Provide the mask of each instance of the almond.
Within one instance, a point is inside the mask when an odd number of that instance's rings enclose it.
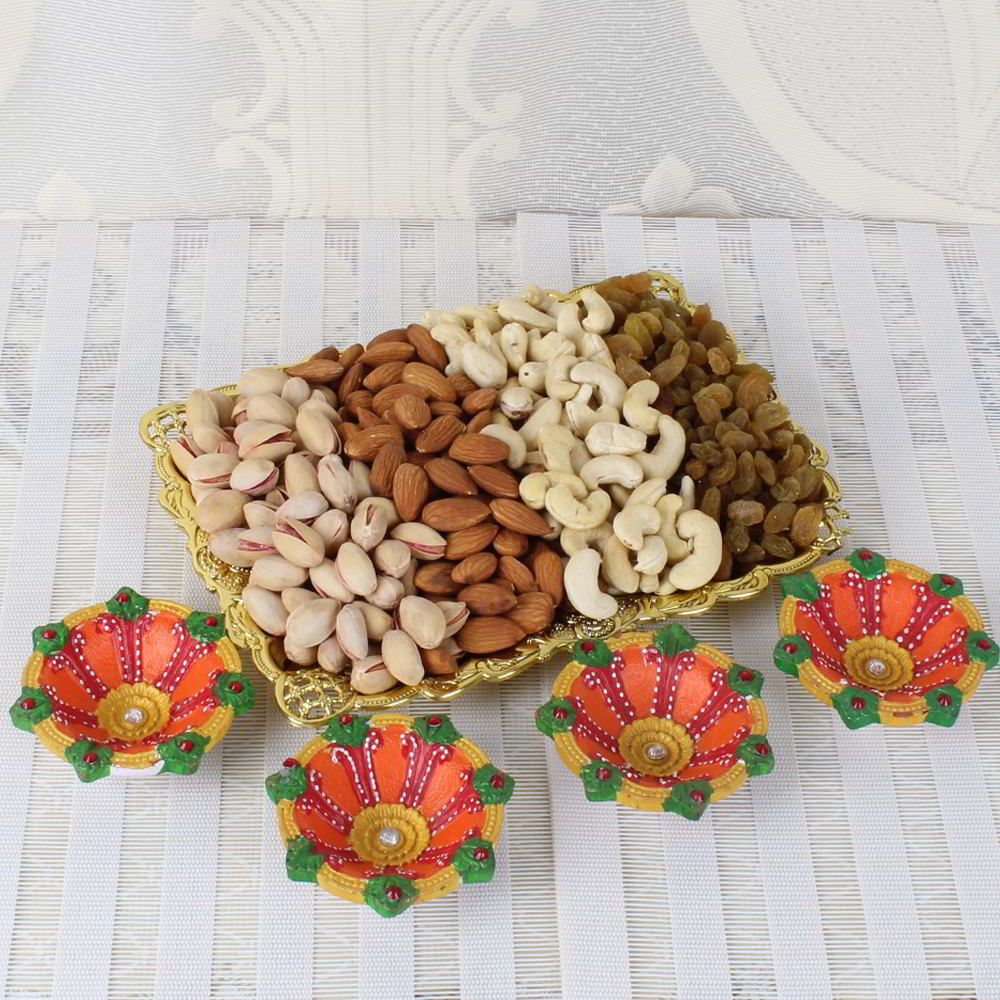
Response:
[[[336,429],[344,445],[359,433],[361,429],[358,424],[350,422],[342,422],[336,425]]]
[[[367,346],[370,348],[380,344],[389,342],[400,343],[407,341],[406,330],[403,328],[396,328],[385,331],[370,340]]]
[[[447,376],[447,380],[455,392],[458,398],[463,399],[480,388],[469,378],[463,374]]]
[[[452,571],[452,579],[464,585],[482,582],[488,579],[497,568],[497,557],[490,552],[482,551],[469,556],[456,565]]]
[[[361,388],[342,396],[342,405],[350,412],[356,414],[359,409],[372,409],[373,395],[369,390]]]
[[[394,415],[400,426],[407,430],[418,430],[428,425],[433,417],[426,402],[417,396],[408,394],[401,397],[395,401],[390,412]]]
[[[361,388],[364,378],[367,373],[366,369],[360,364],[356,362],[346,370],[338,386],[338,390],[341,400],[345,399],[349,394]]]
[[[529,546],[528,538],[524,535],[506,528],[501,528],[493,540],[493,549],[499,555],[507,555],[518,558],[528,552]]]
[[[340,352],[336,347],[331,346],[322,349],[311,355],[310,360],[317,360],[324,359],[336,361],[340,361]]]
[[[410,362],[403,371],[402,382],[420,386],[428,392],[429,398],[451,402],[455,402],[457,395],[454,388],[440,371],[435,368],[421,362]]]
[[[522,594],[539,590],[535,579],[530,569],[518,559],[508,556],[502,556],[499,561],[499,569],[500,575],[511,583],[518,594]]]
[[[508,618],[492,617],[472,617],[455,637],[461,648],[467,652],[483,655],[493,653],[514,645],[522,640],[526,634],[517,624]]]
[[[376,343],[368,347],[359,359],[359,363],[375,367],[390,362],[400,361],[407,362],[416,353],[414,348],[409,342],[386,342]]]
[[[497,390],[492,388],[479,388],[464,397],[462,403],[462,408],[466,414],[474,415],[484,410],[490,410],[495,404],[497,397]]]
[[[381,448],[371,465],[370,480],[376,494],[385,497],[391,497],[393,490],[394,477],[397,470],[405,461],[405,452],[401,444],[391,440]]]
[[[558,554],[548,547],[540,544],[536,549],[531,561],[532,570],[539,590],[547,594],[556,606],[562,603],[564,595],[564,568],[563,561]]]
[[[376,413],[383,413],[392,408],[399,399],[412,396],[422,400],[427,398],[428,394],[426,390],[421,387],[401,382],[397,382],[378,391],[372,400],[371,407]]]
[[[455,594],[461,589],[461,585],[452,579],[451,574],[455,564],[445,560],[438,560],[423,563],[417,570],[414,576],[414,584],[418,590],[430,594],[441,596]]]
[[[364,352],[364,347],[360,344],[355,343],[342,352],[338,360],[346,370],[353,366]]]
[[[442,400],[432,400],[429,404],[429,408],[433,416],[451,415],[461,419],[464,415],[460,406],[455,403]]]
[[[432,676],[445,676],[453,674],[457,671],[458,664],[455,656],[442,646],[429,650],[420,650],[421,659],[423,663],[426,674]]]
[[[497,535],[498,529],[497,525],[492,523],[481,523],[472,527],[458,531],[454,531],[447,535],[447,544],[445,555],[446,559],[460,560],[487,548]]]
[[[369,463],[373,461],[382,447],[391,441],[402,443],[402,436],[399,428],[386,424],[376,426],[361,430],[355,434],[351,438],[344,446],[345,453],[351,458],[356,458]]]
[[[554,605],[552,599],[547,593],[539,592],[524,593],[518,598],[515,607],[508,613],[508,617],[529,635],[547,628],[551,624],[554,614]]]
[[[466,464],[484,465],[506,461],[510,454],[509,445],[497,438],[477,433],[465,433],[454,439],[448,451],[449,457]]]
[[[426,472],[418,466],[409,463],[399,464],[395,472],[392,483],[392,497],[400,517],[405,521],[409,522],[418,520],[422,509],[430,493],[430,486]]]
[[[478,492],[476,483],[464,466],[450,459],[439,457],[435,457],[427,462],[426,469],[427,474],[436,487],[450,494],[464,496],[476,496]]]
[[[409,451],[407,454],[407,461],[411,464],[424,467],[434,458],[434,454],[426,454],[414,451]]]
[[[456,416],[438,416],[422,430],[415,440],[415,447],[417,451],[428,453],[438,452],[448,448],[457,437],[465,433],[465,426]]]
[[[429,329],[419,324],[411,324],[406,331],[407,340],[413,345],[421,362],[443,371],[447,363],[447,355],[442,346],[432,339]]]
[[[388,423],[389,422],[369,409],[359,407],[356,411],[356,415],[359,425],[364,429]]]
[[[536,512],[521,502],[504,498],[496,498],[490,504],[490,508],[497,522],[513,531],[528,535],[543,535],[548,534],[551,528],[547,521]]]
[[[344,374],[345,368],[341,362],[330,359],[312,358],[306,361],[288,367],[284,370],[289,377],[300,377],[311,382],[330,382],[339,378]]]
[[[511,591],[504,587],[491,583],[484,582],[469,585],[460,590],[457,596],[457,600],[464,602],[473,614],[492,616],[504,614],[516,605],[516,597]]]
[[[519,490],[517,481],[506,468],[501,466],[485,465],[469,465],[468,470],[468,475],[483,491],[493,496],[515,499],[519,498]]]
[[[363,380],[364,387],[374,393],[390,385],[400,381],[405,365],[404,361],[390,362],[380,365],[367,374]]]
[[[487,519],[490,514],[490,508],[483,502],[477,499],[458,497],[451,497],[431,502],[423,508],[421,519],[424,523],[437,530],[459,530],[473,526]]]
[[[478,433],[491,424],[493,413],[491,410],[485,410],[476,414],[469,419],[467,425],[467,429],[469,433]]]

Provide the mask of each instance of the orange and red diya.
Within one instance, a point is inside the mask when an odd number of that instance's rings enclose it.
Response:
[[[82,782],[91,782],[114,772],[125,774],[151,768],[181,774],[194,773],[204,753],[225,736],[234,717],[253,707],[254,687],[242,674],[242,664],[234,645],[225,637],[222,617],[169,602],[149,599],[123,586],[107,602],[73,612],[61,621],[38,626],[32,633],[34,651],[23,670],[21,694],[8,711],[15,727],[34,733],[45,747],[71,764]]]
[[[343,714],[265,781],[266,793],[277,806],[279,831],[286,848],[286,872],[292,880],[317,882],[324,890],[353,902],[365,903],[383,917],[394,917],[413,905],[448,894],[462,883],[488,882],[494,875],[496,842],[503,825],[504,806],[513,792],[514,780],[493,766],[480,748],[462,737],[444,714],[418,717],[386,713],[377,715]]]
[[[1000,652],[995,641],[983,631],[982,617],[964,595],[962,582],[953,575],[932,573],[863,548],[854,551],[848,560],[834,560],[813,571],[782,579],[784,599],[779,612],[779,630],[783,633],[775,647],[774,662],[779,669],[798,678],[801,684],[819,700],[834,707],[847,727],[855,729],[877,722],[900,727],[925,721],[942,726],[953,726],[963,702],[973,695],[985,671],[996,666]]]
[[[764,680],[759,672],[736,663],[715,647],[697,642],[683,626],[673,624],[654,633],[626,633],[606,642],[596,639],[582,640],[575,645],[572,660],[555,679],[552,698],[534,713],[537,728],[552,739],[563,762],[581,778],[585,795],[591,801],[615,801],[639,809],[672,811],[689,819],[698,820],[709,804],[729,796],[751,776],[769,773],[775,763],[767,737],[767,713],[759,694]]]

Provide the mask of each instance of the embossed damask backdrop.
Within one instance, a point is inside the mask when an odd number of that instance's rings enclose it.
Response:
[[[505,216],[519,210],[723,216],[857,215],[877,218],[983,222],[1000,220],[1000,11],[997,0],[859,0],[813,3],[796,0],[305,0],[4,0],[0,6],[0,215],[17,218],[119,218],[241,215],[391,217]]]

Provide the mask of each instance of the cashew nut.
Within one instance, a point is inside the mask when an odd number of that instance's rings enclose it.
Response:
[[[653,535],[659,530],[661,521],[660,515],[654,507],[644,504],[636,504],[626,507],[614,517],[613,528],[615,534],[627,548],[633,551],[639,551],[643,546],[644,536]]]
[[[588,405],[594,390],[593,385],[585,384],[580,386],[576,396],[565,404],[568,423],[571,428],[577,435],[585,436],[592,426],[598,422],[618,423],[619,413],[616,408],[609,406],[603,406],[595,410]]]
[[[690,551],[689,544],[676,533],[676,521],[678,514],[683,511],[683,498],[677,494],[668,494],[657,501],[656,508],[661,517],[659,535],[665,543],[667,552],[667,560],[670,564],[674,564],[686,558]]]
[[[605,546],[602,559],[603,574],[609,584],[623,593],[634,593],[638,590],[640,582],[640,575],[631,564],[629,551],[616,536],[612,535],[608,540]]]
[[[643,475],[641,466],[632,458],[622,455],[603,455],[589,460],[580,471],[580,477],[586,485],[588,489],[592,490],[603,484],[615,484],[633,490],[642,483]]]
[[[444,310],[430,309],[423,313],[423,325],[429,330],[440,324],[456,325],[463,328],[467,325],[465,319],[457,310],[453,312]]]
[[[594,528],[583,530],[565,528],[560,535],[560,544],[564,552],[571,556],[577,552],[589,547],[594,548],[601,552],[605,549],[607,542],[614,537],[611,526],[606,520]]]
[[[719,525],[713,518],[699,510],[687,510],[678,516],[676,522],[677,535],[691,542],[691,552],[685,559],[673,566],[668,575],[668,582],[679,590],[694,590],[708,582],[718,570],[722,557],[722,534]]]
[[[549,294],[536,285],[528,285],[525,290],[523,300],[533,307],[539,309],[543,310],[553,315],[553,307],[557,304],[555,299]]]
[[[572,529],[584,529],[593,528],[607,519],[611,509],[611,497],[602,490],[595,490],[582,500],[576,499],[566,485],[556,485],[547,492],[545,498],[545,508],[560,524]]]
[[[680,495],[683,501],[681,510],[689,510],[695,508],[695,485],[693,479],[689,476],[685,475],[682,479],[680,490]]]
[[[593,619],[601,620],[613,616],[618,608],[618,603],[614,598],[600,590],[598,577],[601,567],[601,555],[595,549],[582,549],[571,555],[564,569],[564,587],[571,604],[580,614]]]
[[[654,380],[645,379],[634,383],[627,389],[622,407],[622,415],[628,425],[637,429],[648,435],[656,433],[661,413],[650,405],[659,397],[660,387]]]
[[[634,455],[645,470],[642,453],[646,444],[646,435],[635,429],[607,421],[599,421],[591,426],[586,435],[585,444],[593,456],[613,454]],[[649,475],[657,476],[661,474],[653,470]]]
[[[532,413],[535,403],[540,397],[529,389],[519,385],[514,385],[502,390],[499,396],[501,412],[510,419],[519,420],[525,419]]]
[[[668,415],[661,414],[657,423],[659,438],[654,448],[647,452],[636,456],[647,477],[661,477],[669,480],[679,467],[685,455],[687,444],[684,429],[678,422]]]
[[[587,313],[582,322],[583,327],[586,331],[598,334],[606,334],[612,329],[615,319],[613,311],[605,299],[593,289],[582,290],[580,297]]]
[[[521,323],[527,328],[534,328],[544,331],[551,331],[556,329],[556,321],[552,316],[540,311],[522,300],[512,299],[505,299],[500,301],[497,308],[500,315],[505,321]]]
[[[666,543],[660,535],[651,535],[644,538],[642,547],[638,552],[635,559],[635,569],[641,574],[653,574],[657,579],[660,573],[667,564],[668,555]],[[653,586],[658,585],[658,579]]]
[[[640,591],[643,593],[654,593],[659,584],[659,580],[656,574],[644,573],[640,575]]]
[[[660,575],[659,584],[655,592],[660,596],[668,595],[676,592],[677,588],[668,581],[670,569],[669,567]]]
[[[575,355],[575,345],[554,330],[546,334],[542,335],[540,331],[533,329],[528,331],[528,359],[532,362],[548,362],[557,357],[565,355]]]
[[[575,439],[571,430],[561,424],[547,424],[540,429],[538,436],[538,449],[541,454],[546,470],[572,473],[572,467],[570,459],[570,450]]]
[[[626,396],[627,385],[614,371],[610,371],[605,367],[592,361],[583,361],[576,364],[570,372],[570,377],[575,383],[593,385],[598,395],[598,400],[601,405],[609,405],[621,410]]]
[[[609,350],[604,340],[600,335],[592,333],[585,333],[581,336],[578,348],[581,357],[585,359],[601,365],[613,371],[615,370],[615,365]]]
[[[580,322],[578,304],[573,302],[558,303],[554,314],[557,318],[557,331],[569,340],[579,347],[580,339],[585,332]]]
[[[498,388],[505,383],[507,375],[507,368],[506,361],[499,353],[495,355],[490,351],[477,343],[468,342],[462,347],[460,358],[463,373],[481,388]]]
[[[495,338],[483,320],[476,319],[473,326],[472,335],[474,342],[487,351],[503,364],[506,378],[507,362]]]
[[[549,364],[545,380],[545,392],[547,396],[564,402],[574,397],[579,389],[578,384],[570,380],[570,371],[578,360],[570,353],[552,359]]]
[[[481,320],[491,332],[497,332],[502,327],[502,321],[500,315],[494,308],[482,306],[473,306],[467,305],[456,308],[452,314],[462,320],[468,325],[473,325],[476,320]]]
[[[570,452],[570,462],[574,473],[578,476],[581,474],[582,469],[591,458],[590,454],[585,445],[579,438],[574,437],[573,443]]]
[[[445,375],[463,374],[461,358],[463,346],[473,343],[464,327],[456,324],[440,323],[433,326],[430,330],[431,337],[444,348],[449,362],[445,369]]]
[[[524,327],[517,323],[509,323],[502,327],[497,336],[498,345],[512,371],[518,371],[527,359],[527,352],[528,336]]]
[[[662,478],[648,479],[633,491],[623,506],[631,506],[635,504],[646,504],[654,507],[666,491],[666,480]]]
[[[545,505],[545,496],[550,489],[557,485],[567,486],[574,498],[582,500],[587,496],[589,491],[578,477],[570,473],[558,472],[538,472],[527,475],[519,482],[519,492],[522,500],[527,506],[540,511]]]
[[[511,451],[506,462],[511,469],[518,469],[524,464],[527,450],[525,442],[520,433],[511,427],[496,423],[492,423],[482,428],[480,433],[496,438],[506,443]]]
[[[562,403],[553,399],[545,399],[534,411],[521,427],[519,431],[525,443],[530,450],[537,446],[539,432],[546,425],[559,423],[562,415]]]
[[[543,362],[527,362],[518,368],[518,380],[520,385],[536,393],[540,393],[544,390],[547,367]]]

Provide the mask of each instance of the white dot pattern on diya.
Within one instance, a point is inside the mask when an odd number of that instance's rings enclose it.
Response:
[[[352,824],[350,815],[338,804],[331,799],[321,787],[321,776],[317,770],[308,770],[308,789],[299,804],[304,811],[308,812],[314,809],[318,812],[340,832],[345,834],[349,833]]]
[[[583,675],[583,682],[587,688],[598,689],[604,694],[606,702],[620,722],[624,725],[635,719],[635,711],[629,700],[622,681],[624,662],[621,657],[613,658],[611,668],[588,668]]]
[[[466,800],[472,808],[482,808],[482,801],[471,784],[474,775],[472,771],[464,770],[461,775],[462,781],[458,789],[428,820],[429,827],[432,832],[447,824],[465,809]]]
[[[918,589],[917,603],[909,620],[895,639],[904,649],[911,651],[919,644],[934,625],[953,610],[953,602],[946,598],[939,598],[938,603],[931,605],[936,596],[927,584],[921,584]]]
[[[104,683],[87,661],[85,652],[86,642],[82,633],[74,629],[70,634],[69,650],[60,651],[52,659],[64,667],[68,667],[70,671],[80,682],[84,688],[95,700],[99,700],[107,694],[109,690],[108,686]]]

